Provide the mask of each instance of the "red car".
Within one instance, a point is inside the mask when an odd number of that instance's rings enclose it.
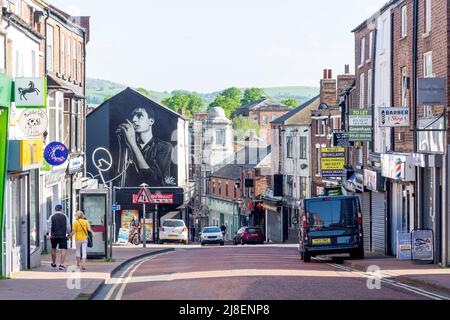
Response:
[[[264,244],[264,236],[262,231],[261,228],[255,227],[242,227],[237,233],[234,239],[234,245],[238,245],[239,244],[243,245],[248,244]]]

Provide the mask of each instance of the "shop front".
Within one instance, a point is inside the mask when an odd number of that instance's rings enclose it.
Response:
[[[270,243],[284,243],[288,238],[288,231],[289,227],[288,216],[287,212],[283,208],[283,203],[282,199],[278,199],[266,196],[263,198],[264,204],[264,208],[266,212],[266,241]]]
[[[228,201],[223,199],[213,198],[210,197],[208,207],[209,205],[209,222],[211,226],[219,226],[219,227],[223,225],[227,227],[225,238],[226,241],[230,241],[234,239],[234,237],[241,226],[240,223],[240,203],[235,201]]]
[[[415,188],[416,177],[412,154],[383,154],[382,159],[382,176],[390,180],[388,182],[390,188],[389,197],[390,201],[388,219],[388,253],[393,256],[397,256],[397,241],[399,233],[414,231],[416,225]]]
[[[39,169],[42,165],[43,161],[43,140],[14,140],[9,142],[8,171],[6,186],[6,200],[5,233],[6,247],[5,272],[7,275],[22,270],[26,270],[40,265],[41,246],[40,239],[41,231],[39,201],[40,188],[39,177]]]

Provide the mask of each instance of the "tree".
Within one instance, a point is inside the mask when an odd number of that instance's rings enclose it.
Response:
[[[223,108],[225,112],[227,117],[230,118],[233,112],[241,105],[241,101],[243,97],[241,92],[238,88],[232,87],[224,91],[218,96],[216,98],[209,106],[208,110],[209,110],[215,107],[219,107]]]
[[[149,91],[144,88],[139,88],[135,91],[137,91],[143,95],[147,97],[150,97],[151,95],[150,91]]]
[[[246,138],[250,136],[250,132],[254,131],[253,132],[258,136],[260,135],[260,126],[256,122],[251,119],[247,117],[239,116],[240,117],[235,117],[233,120],[233,125],[234,135],[238,142],[239,141],[244,141],[245,139]]]
[[[281,103],[290,107],[294,109],[295,108],[296,108],[300,105],[298,101],[294,98],[291,98],[281,101]]]
[[[200,112],[204,105],[203,100],[199,97],[192,94],[188,94],[180,92],[176,92],[173,96],[162,100],[162,104],[168,107],[177,113],[181,108],[191,119],[195,113]]]
[[[251,89],[246,89],[244,93],[244,97],[241,102],[242,105],[245,105],[250,104],[259,100],[265,95],[264,90],[260,88],[249,88]]]

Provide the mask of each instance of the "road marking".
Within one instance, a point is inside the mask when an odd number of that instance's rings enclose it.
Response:
[[[104,300],[111,300],[111,298],[119,285],[122,284],[122,288],[121,286],[119,293],[121,294],[120,298],[121,297],[125,289],[127,282],[131,279],[132,275],[135,271],[137,268],[133,268],[137,265],[139,266],[138,267],[144,263],[153,259],[170,253],[176,252],[177,251],[173,251],[171,252],[167,252],[140,259],[131,264],[117,279],[111,278],[111,280],[106,282],[106,285],[114,283],[113,287],[109,290]],[[125,279],[124,278],[124,277],[131,269],[133,269],[132,273]],[[117,297],[116,295],[116,300],[118,300]]]
[[[395,276],[381,271],[380,276],[378,276],[360,271],[352,268],[340,265],[331,263],[326,263],[326,264],[335,268],[361,275],[362,277],[370,279],[376,278],[380,280],[382,283],[386,283],[391,285],[414,293],[434,300],[450,300],[450,298],[441,295],[419,288],[403,283],[399,281],[388,279],[389,278],[395,278]],[[326,259],[316,258],[316,260],[326,262]]]

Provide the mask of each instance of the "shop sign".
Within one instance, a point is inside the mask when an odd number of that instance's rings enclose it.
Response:
[[[351,142],[349,133],[345,132],[337,132],[333,133],[333,146],[336,147],[350,147],[354,146],[354,142]]]
[[[45,159],[50,165],[55,166],[60,166],[62,165],[68,160],[69,156],[69,151],[67,147],[63,144],[59,142],[51,142],[46,148],[44,152],[44,155]]]
[[[407,155],[391,154],[382,154],[382,175],[383,177],[399,181],[411,182],[415,181],[415,167],[412,160],[412,156]]]
[[[48,120],[47,111],[40,109],[31,109],[29,110],[24,110],[20,116],[19,121],[19,125],[21,129],[26,135],[34,137],[36,136],[40,136],[47,131],[48,124]]]
[[[173,194],[152,194],[149,196],[146,192],[142,193],[141,191],[141,193],[137,195],[133,195],[133,204],[151,204],[170,205],[174,204],[174,198]]]
[[[345,148],[339,147],[335,148],[321,148],[321,163],[322,177],[341,177],[345,175]]]
[[[12,98],[13,83],[12,78],[2,73],[0,73],[0,107],[2,107],[9,108],[11,104]]]
[[[274,206],[264,203],[264,209],[265,209],[272,212],[278,213],[278,207]]]
[[[429,230],[417,230],[412,232],[412,256],[413,260],[430,261],[434,261],[434,252],[433,235],[433,231]]]
[[[379,113],[380,123],[380,127],[410,127],[410,112],[409,108],[379,108],[380,115]]]
[[[37,169],[42,166],[43,158],[43,140],[11,140],[9,143],[9,156],[8,171],[25,171]]]
[[[350,134],[349,141],[372,141],[372,120],[373,122],[372,110],[366,109],[351,109],[349,115],[349,136]]]
[[[427,105],[431,106],[440,105],[446,105],[446,79],[442,78],[418,78],[418,105]]]
[[[411,233],[399,232],[398,231],[397,246],[398,246],[397,251],[397,259],[402,260],[411,260],[412,258],[412,242]]]
[[[47,90],[47,81],[46,77],[41,77],[39,78],[15,78],[14,92],[15,104],[17,108],[46,108]]]
[[[364,186],[369,190],[374,191],[378,191],[378,176],[377,172],[365,169],[364,172]]]
[[[79,158],[70,159],[69,162],[68,169],[68,173],[69,175],[84,171],[83,170],[84,158],[82,157],[77,157]]]

